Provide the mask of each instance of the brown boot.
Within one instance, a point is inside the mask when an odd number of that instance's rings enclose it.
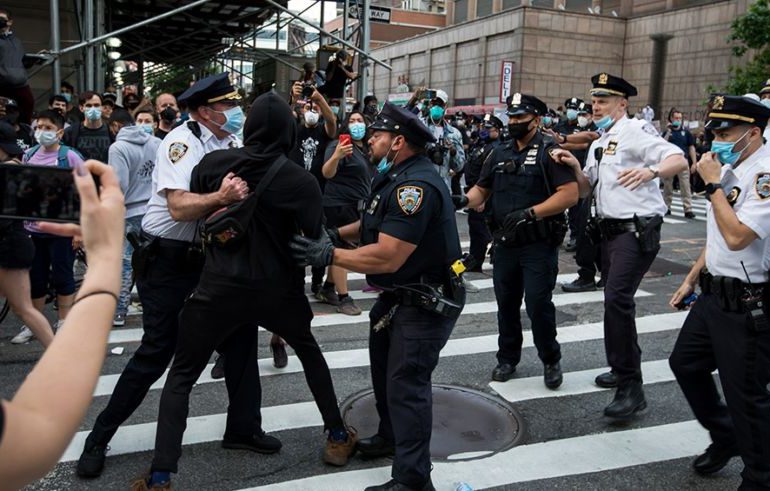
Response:
[[[130,487],[130,491],[171,491],[172,489],[171,480],[161,485],[153,485],[152,487],[148,487],[148,482],[150,477],[150,473],[148,473],[132,482]]]
[[[347,427],[348,437],[345,442],[336,442],[329,438],[327,440],[324,452],[324,462],[330,465],[338,466],[342,466],[346,465],[350,457],[355,453],[356,445],[358,440],[356,431]]]

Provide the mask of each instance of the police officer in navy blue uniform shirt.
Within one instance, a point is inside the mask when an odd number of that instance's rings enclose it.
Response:
[[[562,380],[560,345],[556,339],[555,305],[551,301],[558,271],[558,248],[566,232],[564,212],[578,201],[578,188],[573,174],[561,166],[555,164],[548,153],[553,143],[546,140],[538,128],[542,116],[547,113],[547,106],[536,97],[517,93],[509,98],[508,129],[513,141],[495,149],[486,163],[479,180],[465,197],[455,197],[456,205],[475,208],[485,204],[491,207],[493,233],[495,240],[493,280],[498,307],[499,349],[497,353],[498,364],[491,375],[494,381],[506,381],[512,377],[520,360],[523,339],[520,314],[521,298],[525,297],[527,313],[531,321],[534,340],[540,358],[544,365],[544,382],[551,390],[560,387]]]
[[[469,191],[477,182],[481,174],[484,162],[490,157],[494,149],[500,145],[500,134],[504,126],[503,122],[497,117],[491,114],[486,114],[482,122],[482,128],[479,133],[480,145],[471,151],[469,161],[465,168],[466,187],[465,192]],[[468,223],[470,239],[469,253],[473,261],[470,271],[481,272],[487,250],[492,238],[486,223],[484,207],[468,210]]]
[[[695,167],[705,183],[708,200],[706,244],[701,255],[669,303],[674,307],[681,308],[700,282],[701,292],[685,321],[670,359],[670,365],[698,421],[709,431],[712,443],[705,452],[694,460],[693,467],[698,474],[707,475],[720,471],[735,455],[740,455],[744,464],[740,489],[770,489],[770,394],[767,388],[770,381],[770,327],[768,320],[770,253],[770,147],[763,144],[762,134],[770,117],[770,109],[747,97],[713,96],[706,126],[715,136],[710,152],[705,153]],[[727,405],[722,404],[712,373],[717,369]]]
[[[372,162],[380,162],[361,221],[330,232],[334,242],[360,240],[360,248],[354,249],[337,248],[327,236],[315,241],[297,236],[293,245],[299,263],[320,266],[333,264],[349,270],[366,273],[368,283],[384,290],[371,312],[370,353],[371,371],[377,409],[380,420],[377,435],[359,441],[359,452],[368,457],[395,455],[390,482],[366,490],[432,490],[430,452],[432,417],[431,375],[438,362],[440,351],[446,343],[464,304],[462,278],[450,268],[462,256],[452,202],[446,185],[424,153],[425,144],[436,141],[430,131],[414,114],[387,102],[370,128],[372,136],[369,142]]]
[[[108,443],[119,427],[142,402],[149,389],[164,373],[174,354],[178,329],[178,316],[184,302],[199,281],[203,259],[194,243],[197,219],[222,206],[239,201],[248,194],[248,185],[238,178],[227,176],[217,191],[206,194],[190,193],[190,174],[205,155],[215,150],[242,146],[235,134],[240,130],[238,120],[240,95],[229,81],[227,72],[199,80],[178,99],[190,108],[193,120],[176,128],[168,134],[159,148],[152,178],[152,194],[142,224],[142,246],[136,247],[134,268],[139,296],[143,306],[142,320],[144,333],[141,344],[123,371],[107,406],[98,417],[78,463],[77,472],[80,477],[96,477],[102,473]]]
[[[606,388],[617,387],[614,399],[603,411],[606,418],[627,419],[647,406],[642,386],[641,353],[636,330],[634,296],[645,274],[654,260],[660,247],[660,230],[666,208],[656,178],[673,176],[687,166],[681,150],[660,137],[656,129],[647,121],[627,118],[628,98],[637,94],[636,88],[621,78],[602,72],[593,77],[592,102],[594,123],[604,132],[589,148],[585,169],[581,171],[580,162],[566,150],[555,150],[554,159],[573,168],[577,176],[582,196],[588,196],[593,191],[596,200],[597,218],[593,226],[602,245],[602,270],[607,279],[604,291],[604,333],[606,354],[611,371],[596,377],[596,384]]]

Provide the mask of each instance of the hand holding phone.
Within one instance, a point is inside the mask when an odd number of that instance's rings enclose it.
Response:
[[[344,146],[349,145],[353,142],[352,141],[351,135],[347,134],[341,134],[339,138],[339,143]]]

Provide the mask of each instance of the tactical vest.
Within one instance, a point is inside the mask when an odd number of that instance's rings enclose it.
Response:
[[[455,211],[446,184],[436,171],[435,166],[424,156],[418,156],[409,161],[401,164],[387,174],[375,176],[371,193],[366,201],[361,222],[361,238],[362,246],[378,242],[380,226],[392,205],[391,201],[396,199],[394,191],[405,183],[418,183],[433,189],[433,195],[441,197],[441,214],[433,220],[431,227],[442,227],[434,244],[432,235],[427,234],[401,268],[393,274],[366,275],[369,283],[387,289],[400,284],[427,282],[431,283],[444,283],[448,277],[449,266],[462,255],[455,218]]]
[[[528,208],[544,201],[549,197],[548,189],[546,185],[547,176],[543,172],[545,161],[539,163],[539,159],[547,158],[543,143],[535,144],[524,153],[517,156],[513,149],[514,141],[507,145],[499,147],[492,158],[497,160],[493,170],[492,216],[497,225],[503,224],[507,215],[514,211]]]

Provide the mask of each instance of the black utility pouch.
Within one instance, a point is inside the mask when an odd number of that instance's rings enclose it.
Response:
[[[584,232],[588,241],[593,245],[596,246],[600,245],[602,241],[602,236],[598,221],[594,218],[590,218],[587,223]]]
[[[770,321],[767,315],[767,308],[765,305],[764,293],[760,292],[755,293],[746,292],[741,299],[741,303],[744,311],[747,312],[750,318],[750,322],[749,327],[756,332],[764,332],[770,329]]]
[[[149,271],[151,261],[155,255],[158,240],[154,237],[149,236],[136,231],[132,231],[127,234],[127,239],[134,249],[131,260],[132,269],[135,279],[142,279],[146,278]]]
[[[663,220],[662,216],[655,216],[648,219],[639,217],[635,215],[633,219],[636,229],[636,235],[642,253],[657,253],[660,248],[660,237]]]

